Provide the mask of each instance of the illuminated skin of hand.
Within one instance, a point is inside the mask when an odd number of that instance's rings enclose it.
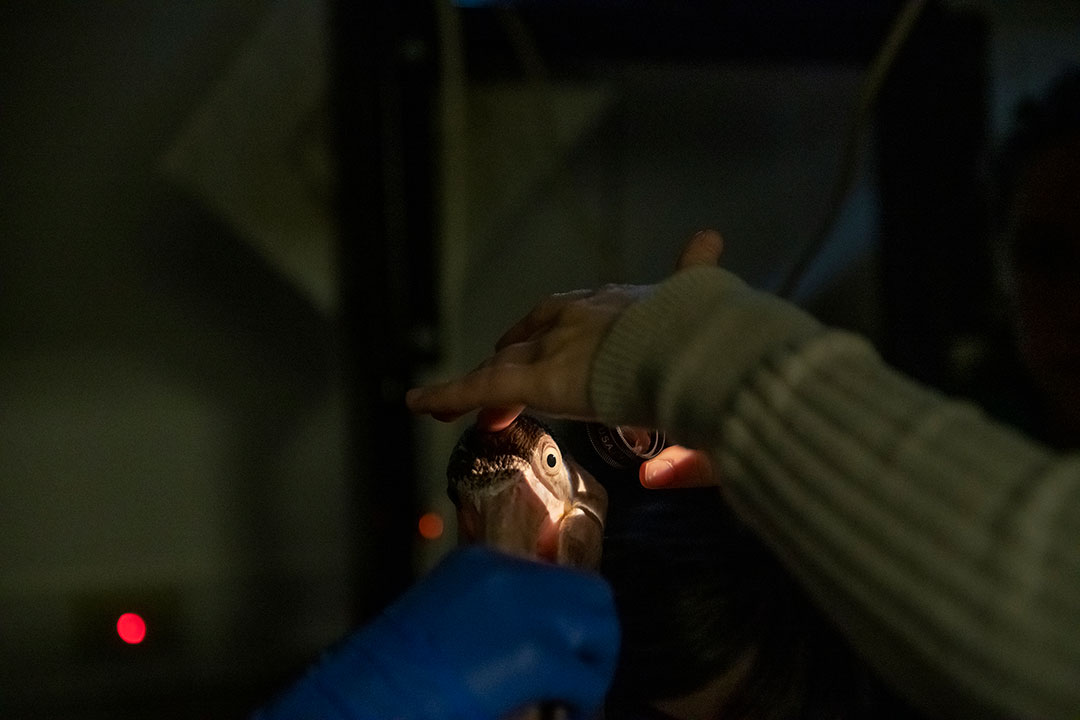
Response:
[[[447,472],[449,493],[457,508],[460,542],[465,543],[483,543],[512,554],[572,566],[595,569],[599,563],[607,498],[604,490],[595,479],[569,458],[565,458],[548,430],[539,422],[528,416],[520,416],[507,428],[498,432],[485,432],[474,427],[466,431],[452,453]]]

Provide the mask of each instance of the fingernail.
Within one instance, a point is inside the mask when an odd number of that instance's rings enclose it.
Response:
[[[672,463],[665,461],[647,463],[645,470],[645,476],[642,484],[647,487],[661,487],[670,483],[674,473],[674,469]]]
[[[423,388],[414,388],[409,390],[408,390],[405,396],[405,401],[407,405],[412,405],[421,399],[423,392]]]

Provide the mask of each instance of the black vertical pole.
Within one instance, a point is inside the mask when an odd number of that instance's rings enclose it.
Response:
[[[403,404],[404,391],[411,385],[418,365],[431,353],[435,314],[435,248],[434,177],[437,71],[435,7],[432,2],[384,0],[353,2],[335,2],[332,25],[339,192],[341,299],[344,368],[349,394],[349,469],[355,492],[355,528],[358,542],[355,601],[356,621],[367,620],[412,582],[419,498],[413,421]]]
[[[978,334],[986,328],[991,281],[981,167],[986,143],[987,71],[987,30],[984,19],[974,13],[945,9],[935,2],[925,10],[890,75],[879,102],[878,141],[882,220],[883,308],[886,326],[884,354],[891,363],[924,382],[947,388],[951,383],[950,350],[959,337]]]

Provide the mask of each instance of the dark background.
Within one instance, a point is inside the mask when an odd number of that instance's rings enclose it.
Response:
[[[718,227],[727,237],[724,264],[758,287],[774,290],[825,222],[829,232],[794,297],[830,322],[864,332],[904,370],[948,389],[981,351],[999,316],[988,252],[986,161],[1020,96],[1041,91],[1066,60],[1080,61],[1080,19],[1073,3],[930,3],[893,67],[859,143],[862,158],[852,189],[834,214],[828,210],[860,80],[898,9],[899,2],[522,3],[512,8],[416,3],[196,2],[7,3],[0,15],[0,717],[239,717],[335,639],[376,611],[452,544],[453,528],[433,542],[416,534],[419,513],[451,510],[442,490],[443,463],[461,426],[410,420],[400,401],[405,387],[474,366],[500,331],[546,293],[611,281],[651,282],[667,275],[684,237],[701,226]],[[142,612],[150,627],[144,644],[126,647],[112,629],[124,611]]]

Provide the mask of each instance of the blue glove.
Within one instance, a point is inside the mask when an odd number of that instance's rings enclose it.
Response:
[[[514,558],[478,546],[457,550],[374,621],[327,654],[299,682],[268,707],[256,713],[256,720],[307,718],[347,720],[497,720],[517,708],[545,701],[559,701],[580,718],[598,709],[612,680],[620,636],[610,589],[603,579],[586,572]]]

